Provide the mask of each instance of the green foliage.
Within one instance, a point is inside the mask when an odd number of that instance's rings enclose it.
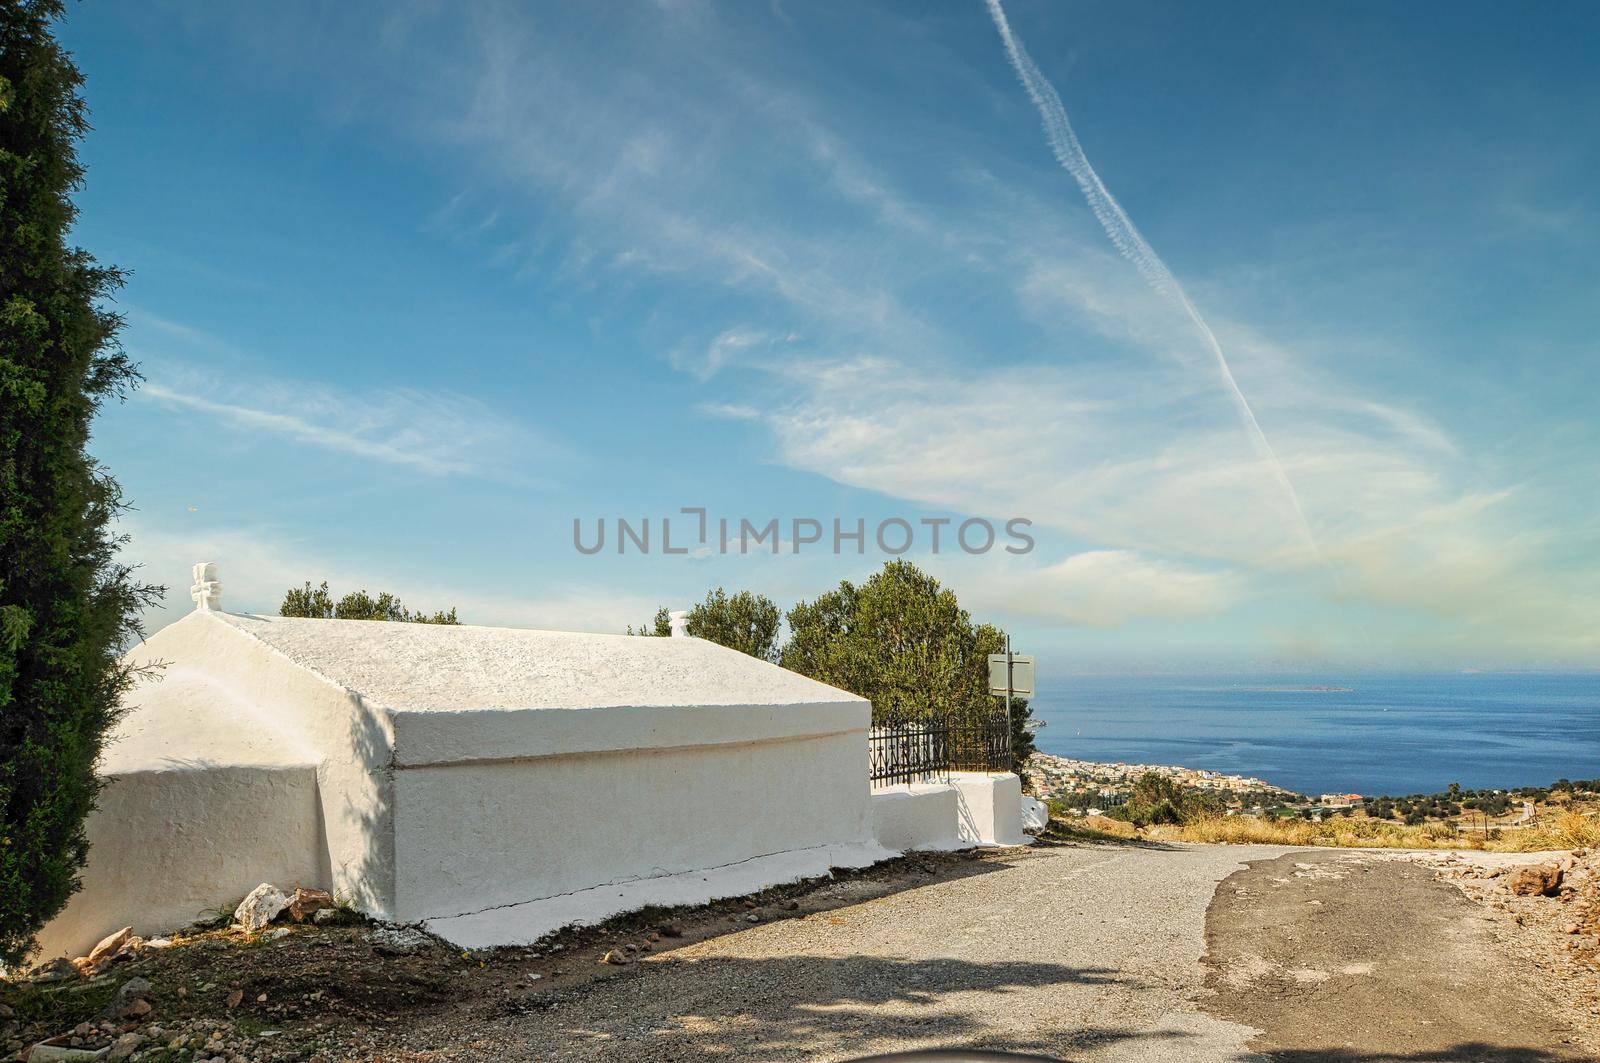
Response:
[[[1013,697],[1011,701],[1010,722],[1010,743],[1014,770],[1020,770],[1036,750],[1033,720],[1028,700],[1024,698]],[[995,698],[996,702],[1003,712],[1004,698]]]
[[[779,654],[778,642],[782,615],[777,605],[768,597],[745,590],[729,595],[720,585],[689,610],[686,618],[688,634],[728,647],[769,662],[777,662]],[[670,632],[669,611],[664,607],[659,609],[650,623],[635,632],[630,626],[628,634],[668,636]]]
[[[1187,789],[1168,777],[1155,772],[1146,772],[1135,780],[1126,802],[1110,811],[1110,817],[1127,821],[1141,827],[1156,824],[1184,824],[1221,814],[1224,806],[1218,795],[1206,791]]]
[[[631,635],[661,637],[670,637],[670,621],[669,610],[664,606],[658,609],[651,621],[641,625],[637,631],[630,625],[626,630],[626,634]]]
[[[766,596],[743,590],[729,596],[721,586],[707,594],[706,600],[692,607],[687,618],[688,633],[767,661],[775,662],[778,658],[778,639],[782,617],[778,606]]]
[[[104,401],[123,398],[140,377],[116,341],[122,319],[104,305],[121,283],[123,274],[66,243],[77,213],[71,196],[83,183],[75,146],[88,128],[77,69],[51,33],[63,10],[59,0],[14,0],[0,5],[0,815],[0,960],[16,964],[30,951],[35,933],[68,902],[89,848],[83,827],[100,785],[93,769],[133,674],[119,658],[138,632],[137,613],[162,592],[138,583],[115,556],[121,541],[108,527],[123,506],[118,486],[86,451],[92,420]]]
[[[943,711],[961,715],[979,715],[993,708],[987,685],[987,654],[994,649],[996,629],[986,627],[984,640],[952,592],[909,562],[894,560],[858,587],[847,581],[811,602],[799,602],[788,613],[791,636],[781,655],[784,667],[871,699],[875,713],[921,718]]]
[[[799,602],[787,614],[790,640],[778,645],[783,614],[770,598],[743,590],[731,595],[719,586],[688,612],[688,634],[730,647],[872,700],[875,720],[894,714],[919,719],[943,712],[974,720],[1003,711],[1003,700],[988,693],[987,655],[1005,651],[1006,633],[990,624],[975,624],[951,591],[909,562],[895,560],[859,586],[846,582],[808,602]],[[1019,770],[1034,751],[1031,714],[1026,699],[1013,698],[1010,723],[1013,766]],[[670,633],[669,612],[664,606],[643,626],[626,629],[629,635],[666,636]]]
[[[308,581],[303,588],[290,588],[286,593],[283,601],[280,606],[279,615],[287,617],[316,618],[322,619],[334,617],[334,602],[328,588],[327,582],[323,581],[318,588],[312,588]]]
[[[988,688],[988,654],[1005,651],[1005,632],[989,624],[975,625],[952,591],[909,562],[894,560],[858,587],[847,581],[811,602],[799,602],[787,615],[791,637],[779,655],[782,666],[870,699],[877,719],[892,713],[922,719],[941,712],[968,719],[981,718],[1000,707]],[[1012,728],[1014,765],[1020,766],[1033,751],[1029,710],[1025,699],[1013,699]]]
[[[429,614],[409,611],[397,597],[388,592],[381,592],[374,598],[363,589],[349,593],[335,601],[329,591],[327,581],[314,588],[307,581],[302,588],[288,589],[280,606],[280,615],[290,617],[349,619],[455,625],[459,623],[456,608]]]

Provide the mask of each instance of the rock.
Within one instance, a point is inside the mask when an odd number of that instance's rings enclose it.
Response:
[[[112,1045],[105,1058],[110,1063],[121,1063],[129,1058],[140,1047],[144,1039],[138,1032],[129,1032],[119,1037]]]
[[[97,965],[113,956],[123,948],[134,936],[133,927],[127,926],[105,937],[89,951],[87,958],[89,962]]]
[[[276,941],[288,937],[291,933],[291,929],[285,926],[280,926],[267,930],[262,936],[262,941]]]
[[[374,951],[381,955],[403,956],[416,954],[428,945],[431,939],[425,934],[411,927],[377,927],[369,935]]]
[[[295,922],[303,922],[319,911],[332,908],[335,902],[329,891],[297,887],[287,909],[290,916]]]
[[[1023,796],[1021,800],[1021,809],[1022,829],[1029,833],[1036,833],[1046,828],[1049,824],[1050,816],[1048,808],[1043,802],[1031,797]]]
[[[680,925],[675,922],[665,922],[659,925],[658,930],[663,937],[672,938],[679,938],[683,936],[683,931]]]
[[[236,1008],[242,1001],[244,995],[242,990],[234,989],[228,996],[226,1000],[226,1006],[230,1009]]]
[[[630,957],[622,949],[614,949],[608,951],[601,957],[599,962],[603,964],[618,965],[625,965],[632,962]]]
[[[755,912],[751,912],[745,916],[745,921],[752,923],[759,923],[761,920],[761,916]]]
[[[1525,896],[1554,896],[1559,890],[1563,877],[1563,870],[1557,865],[1542,864],[1519,867],[1508,876],[1507,887],[1514,894]]]
[[[234,921],[252,932],[258,931],[273,921],[289,905],[289,897],[269,883],[262,883],[249,893],[238,906],[234,914]]]
[[[153,987],[149,981],[142,977],[134,977],[120,986],[101,1014],[107,1018],[140,1018],[149,1013],[153,1008],[146,998],[152,991]]]
[[[314,912],[311,919],[316,926],[337,926],[354,925],[362,922],[362,917],[356,912],[350,909],[334,907],[325,907]]]
[[[142,977],[134,977],[121,985],[117,991],[116,998],[120,1003],[124,1003],[147,996],[152,992],[153,986],[148,980]]]
[[[784,902],[783,906],[785,910],[793,911],[798,910],[800,906],[798,900],[791,899]]]
[[[64,957],[59,957],[35,968],[29,975],[29,980],[38,983],[48,983],[65,981],[81,977],[80,972],[72,962]]]
[[[33,1046],[26,1055],[28,1063],[77,1063],[104,1059],[109,1054],[109,1048],[94,1050],[51,1044],[42,1042]]]

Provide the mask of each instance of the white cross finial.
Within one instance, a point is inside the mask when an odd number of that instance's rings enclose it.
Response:
[[[211,611],[219,606],[222,585],[217,579],[217,565],[212,562],[200,562],[193,565],[193,576],[194,582],[191,588],[191,598],[195,603],[197,611]]]

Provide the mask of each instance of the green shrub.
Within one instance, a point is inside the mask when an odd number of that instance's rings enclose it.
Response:
[[[431,614],[410,612],[391,592],[381,592],[374,598],[363,589],[350,593],[335,601],[329,591],[327,582],[323,581],[319,587],[313,588],[308,581],[300,588],[289,588],[278,611],[280,616],[325,619],[331,618],[454,625],[458,623],[456,608]]]
[[[138,611],[158,597],[161,589],[141,586],[115,557],[120,542],[109,525],[123,507],[118,486],[86,451],[92,421],[103,401],[124,396],[140,378],[116,341],[122,319],[104,305],[121,283],[123,274],[66,243],[77,212],[71,197],[82,181],[75,145],[88,128],[79,72],[51,32],[63,9],[59,0],[13,0],[0,6],[0,815],[0,960],[17,964],[31,950],[35,933],[67,903],[88,852],[84,823],[101,785],[94,768],[132,674],[119,657],[138,632]]]

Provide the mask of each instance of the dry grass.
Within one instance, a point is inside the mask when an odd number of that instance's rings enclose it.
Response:
[[[1439,848],[1518,852],[1600,847],[1600,818],[1574,811],[1563,812],[1538,827],[1492,830],[1486,840],[1481,832],[1437,822],[1414,826],[1361,817],[1335,817],[1316,823],[1297,819],[1271,821],[1242,816],[1204,818],[1181,826],[1156,826],[1143,829],[1143,836],[1160,840],[1238,844],[1270,844],[1341,847],[1426,849]]]
[[[1047,837],[1058,840],[1089,841],[1122,841],[1133,840],[1139,836],[1139,830],[1130,823],[1099,816],[1081,817],[1052,817]]]
[[[1539,844],[1525,844],[1523,849],[1568,848],[1600,848],[1600,815],[1586,814],[1575,811],[1567,811],[1554,818],[1550,825],[1532,828],[1522,833]]]

